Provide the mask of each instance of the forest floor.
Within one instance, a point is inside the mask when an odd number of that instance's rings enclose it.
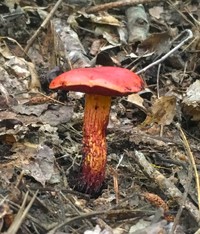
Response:
[[[0,4],[0,147],[0,232],[10,234],[76,233],[93,234],[154,234],[161,233],[170,234],[174,233],[181,234],[200,233],[200,185],[199,181],[200,159],[200,6],[199,0],[171,1],[128,0],[114,2],[82,0],[56,1],[41,0],[31,1],[4,0]],[[138,74],[145,81],[145,89],[136,94],[113,98],[107,132],[107,164],[104,184],[98,194],[88,194],[76,190],[76,183],[82,163],[82,131],[84,112],[84,93],[50,90],[48,85],[56,76],[71,69],[96,66],[109,66],[126,68]]]

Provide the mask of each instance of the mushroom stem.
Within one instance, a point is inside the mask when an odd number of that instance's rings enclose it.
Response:
[[[83,153],[81,181],[81,186],[85,188],[88,193],[98,192],[101,187],[104,180],[105,174],[105,170],[107,158],[106,132],[107,124],[108,126],[109,117],[111,102],[111,97],[109,96],[96,95],[90,94],[86,94],[85,103],[84,117],[83,134]]]

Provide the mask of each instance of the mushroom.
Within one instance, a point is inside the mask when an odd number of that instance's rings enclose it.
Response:
[[[77,91],[85,93],[85,107],[84,112],[83,135],[83,155],[81,169],[81,173],[79,179],[79,186],[85,190],[85,192],[92,194],[97,192],[101,189],[105,176],[105,171],[107,158],[106,130],[108,123],[111,104],[111,96],[122,96],[142,90],[144,86],[144,82],[139,76],[125,68],[113,67],[96,67],[94,68],[78,68],[64,73],[55,78],[50,84],[50,89],[62,89],[72,91]]]

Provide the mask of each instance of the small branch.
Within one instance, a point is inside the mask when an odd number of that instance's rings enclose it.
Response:
[[[39,220],[29,214],[27,214],[27,219],[28,219],[35,224],[41,229],[46,230],[44,231],[48,230],[56,225],[55,223],[52,223],[49,225],[48,226],[41,222],[41,220]],[[6,197],[3,197],[0,193],[0,198],[1,198],[7,202],[8,204],[9,202],[9,204],[14,211],[18,211],[21,207],[17,204],[13,202]]]
[[[49,22],[52,17],[56,11],[63,1],[64,0],[58,0],[58,1],[47,16],[40,26],[36,31],[32,37],[28,40],[28,43],[24,50],[24,51],[26,54],[29,50],[31,46],[35,40],[37,36],[38,36],[42,29],[44,29]]]
[[[144,68],[137,72],[135,73],[138,74],[142,74],[140,73],[144,72],[153,66],[154,66],[161,63],[163,61],[176,51],[184,44],[190,39],[193,37],[193,34],[191,30],[187,29],[183,31],[178,37],[179,37],[185,33],[186,33],[189,35],[175,47],[159,59],[156,61],[150,64]]]
[[[164,2],[166,1],[154,0],[122,0],[120,1],[119,1],[108,3],[98,5],[94,6],[91,7],[85,10],[87,14],[88,13],[95,13],[100,11],[104,11],[115,8],[119,8],[121,7],[134,5],[147,3],[158,2]]]
[[[175,218],[172,226],[171,231],[169,234],[174,234],[177,226],[180,222],[180,220],[182,213],[184,209],[184,205],[188,196],[189,191],[192,179],[193,179],[193,173],[192,173],[193,171],[191,166],[188,170],[188,176],[186,181],[185,190],[183,194],[182,201],[182,206],[179,206],[179,208]]]
[[[13,222],[6,233],[9,234],[13,234],[17,233],[22,223],[26,217],[33,203],[34,202],[38,192],[37,190],[36,192],[27,206],[26,208],[25,206],[27,202],[28,196],[28,192],[26,193],[24,198],[23,203],[16,216],[15,217],[14,221]]]
[[[151,165],[146,159],[143,153],[140,152],[135,150],[134,155],[131,155],[133,153],[129,152],[126,153],[129,154],[130,154],[130,156],[136,160],[138,164],[142,169],[143,172],[157,184],[160,188],[166,195],[167,196],[172,198],[176,201],[179,206],[183,206],[182,201],[183,194],[181,192],[173,183]],[[185,201],[184,207],[196,221],[199,225],[200,221],[200,218],[198,209],[197,209],[191,201],[187,198]]]
[[[128,217],[127,214],[133,217],[143,215],[144,217],[144,214],[153,214],[155,213],[149,210],[134,209],[135,210],[127,209],[122,209],[116,210],[107,209],[109,210],[96,211],[88,213],[82,213],[79,215],[75,217],[71,218],[66,218],[64,221],[57,225],[46,234],[53,234],[57,233],[57,230],[63,227],[72,223],[73,222],[78,222],[76,221],[87,219],[93,217],[91,218],[95,218],[102,215],[105,215],[106,218],[105,219],[109,220],[109,217],[113,219],[115,217],[119,217],[119,215],[123,215],[123,214],[127,217]]]
[[[102,211],[98,212],[93,212],[86,214],[88,213],[82,214],[81,214],[73,218],[69,219],[67,219],[63,222],[59,224],[54,228],[47,233],[48,234],[55,234],[57,230],[63,227],[64,226],[68,225],[73,222],[77,222],[77,221],[93,217],[101,215],[105,213],[105,211]]]

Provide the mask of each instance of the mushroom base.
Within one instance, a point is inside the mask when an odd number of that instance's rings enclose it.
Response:
[[[107,96],[96,95],[86,94],[85,109],[84,114],[83,137],[83,157],[81,171],[81,181],[79,181],[81,187],[88,193],[94,193],[99,192],[105,177],[105,171],[107,159],[106,131],[107,125],[108,125],[109,115],[111,103],[111,97]]]

